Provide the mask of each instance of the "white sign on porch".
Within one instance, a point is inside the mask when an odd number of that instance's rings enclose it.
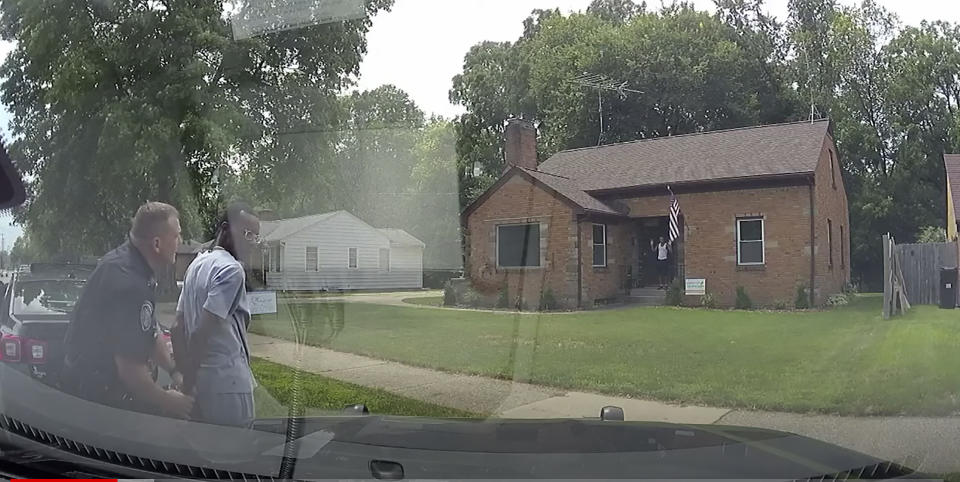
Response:
[[[258,291],[246,293],[251,315],[268,314],[277,313],[277,299],[275,291]]]
[[[687,278],[685,281],[685,295],[706,295],[706,279],[698,279]]]

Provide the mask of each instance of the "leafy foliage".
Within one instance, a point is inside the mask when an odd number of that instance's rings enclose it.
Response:
[[[540,299],[539,307],[538,311],[549,311],[554,310],[558,308],[558,304],[554,293],[552,289],[548,287],[542,293]]]
[[[17,238],[9,254],[12,266],[15,267],[24,264],[28,264],[35,261],[41,261],[42,259],[40,255],[36,250],[33,245],[28,234],[24,234]]]
[[[443,296],[443,306],[456,306],[457,304],[456,294],[455,290],[452,285],[448,282],[444,287]]]
[[[849,300],[847,294],[835,294],[828,297],[827,301],[827,305],[835,307],[838,306],[843,306],[849,304]]]
[[[505,283],[498,292],[495,308],[500,308],[505,309],[511,307],[508,285]]]
[[[337,93],[349,84],[349,75],[357,73],[372,15],[391,6],[392,0],[366,0],[366,17],[354,20],[316,25],[235,40],[221,0],[174,1],[124,0],[111,1],[3,0],[0,4],[0,35],[17,46],[2,66],[2,100],[13,114],[11,155],[30,181],[28,203],[14,214],[18,222],[25,224],[40,252],[68,255],[101,254],[119,242],[129,228],[128,219],[138,205],[148,199],[170,202],[181,208],[186,237],[202,237],[223,199],[243,192],[242,177],[252,172],[259,191],[281,205],[302,206],[324,190],[320,158],[334,147],[333,139],[294,133],[328,129],[337,123]]]
[[[937,226],[925,226],[920,228],[917,238],[917,243],[939,243],[947,241],[946,232],[944,228]]]
[[[710,309],[714,309],[718,307],[719,303],[715,296],[712,293],[708,292],[701,297],[701,306]]]
[[[744,310],[749,310],[753,308],[753,303],[743,286],[738,286],[736,289],[735,309]]]
[[[795,309],[808,309],[811,307],[810,302],[810,298],[809,291],[808,287],[804,284],[798,284],[794,304]]]
[[[679,279],[674,279],[667,288],[665,296],[665,301],[668,306],[681,306],[683,303],[683,282]]]

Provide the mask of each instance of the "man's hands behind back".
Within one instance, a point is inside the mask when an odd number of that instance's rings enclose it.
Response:
[[[194,398],[175,390],[165,390],[165,399],[163,403],[162,409],[167,415],[182,419],[187,419],[191,414],[194,402]]]

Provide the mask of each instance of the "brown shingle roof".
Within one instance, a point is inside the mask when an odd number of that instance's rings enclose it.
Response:
[[[570,150],[557,153],[539,166],[540,171],[561,176],[573,181],[576,189],[588,192],[629,187],[752,177],[810,173],[815,170],[829,125],[829,120],[822,120],[733,129],[642,140],[589,148]]]
[[[620,213],[585,192],[578,187],[577,183],[568,178],[535,170],[517,167],[522,171],[548,187],[575,204],[585,210],[599,213],[620,215]]]
[[[947,181],[949,184],[953,202],[954,211],[959,221],[960,219],[960,154],[945,154],[944,159]]]

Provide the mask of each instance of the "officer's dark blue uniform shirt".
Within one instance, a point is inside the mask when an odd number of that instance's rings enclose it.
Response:
[[[158,333],[155,312],[155,293],[156,283],[153,271],[141,253],[128,241],[103,257],[89,279],[75,307],[65,342],[65,376],[72,379],[63,381],[66,389],[70,384],[87,394],[108,392],[121,395],[126,392],[119,379],[114,357],[119,354],[132,360],[146,362],[152,355]],[[92,398],[101,398],[93,394]]]

